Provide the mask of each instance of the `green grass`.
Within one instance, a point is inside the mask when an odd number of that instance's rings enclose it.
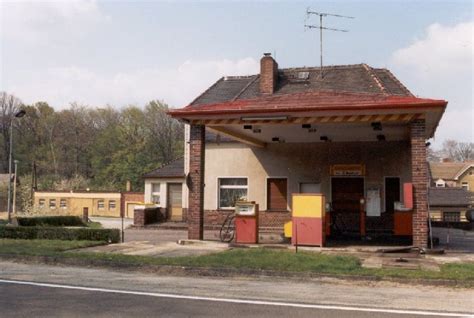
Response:
[[[101,229],[103,228],[101,223],[99,222],[89,222],[87,223],[87,227],[88,227],[92,229]]]
[[[53,240],[33,240],[11,239],[0,239],[0,254],[30,255],[41,255],[48,256],[59,255],[63,252],[68,250],[105,244],[105,242],[97,241],[75,241]]]
[[[423,270],[391,269],[370,269],[362,268],[360,260],[353,256],[330,255],[318,253],[304,252],[295,253],[288,250],[278,250],[261,248],[235,249],[207,255],[187,257],[157,257],[137,256],[118,254],[71,251],[71,249],[103,244],[99,242],[81,241],[16,240],[15,240],[0,240],[0,254],[44,255],[62,257],[72,259],[107,261],[112,264],[126,264],[134,266],[145,265],[164,265],[185,266],[201,268],[219,268],[269,270],[285,272],[306,272],[323,274],[340,275],[365,276],[381,278],[432,279],[456,280],[464,285],[474,286],[474,263],[457,263],[441,265],[441,272]]]

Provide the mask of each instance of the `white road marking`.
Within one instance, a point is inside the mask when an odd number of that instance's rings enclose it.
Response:
[[[438,316],[449,317],[467,317],[474,318],[474,315],[451,312],[444,312],[409,310],[386,309],[378,308],[327,305],[307,304],[284,302],[278,302],[242,299],[220,298],[198,296],[182,295],[176,294],[158,293],[134,291],[110,289],[58,284],[42,283],[27,281],[10,280],[0,279],[0,283],[4,283],[24,285],[43,287],[67,289],[87,291],[122,294],[148,296],[163,298],[194,300],[243,304],[276,306],[302,308],[331,310],[352,311],[386,313],[409,315]]]

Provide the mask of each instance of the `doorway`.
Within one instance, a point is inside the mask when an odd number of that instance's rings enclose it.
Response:
[[[389,213],[393,213],[394,211],[394,203],[400,201],[400,178],[398,177],[386,177],[385,180],[385,211]]]
[[[174,221],[178,222],[183,221],[182,195],[182,183],[167,183],[168,191],[168,198],[167,203],[168,217],[170,221]]]
[[[332,229],[331,234],[338,235],[343,235],[360,234],[360,200],[364,198],[364,179],[361,177],[333,177],[331,180],[331,196],[332,200],[331,219]]]

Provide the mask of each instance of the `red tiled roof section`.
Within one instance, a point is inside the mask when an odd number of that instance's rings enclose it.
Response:
[[[310,92],[290,94],[277,94],[257,98],[224,102],[211,104],[197,105],[190,105],[184,108],[170,111],[170,114],[175,117],[180,117],[187,115],[231,114],[256,113],[263,112],[267,113],[272,112],[285,112],[337,110],[352,110],[391,109],[398,108],[405,109],[425,107],[445,107],[448,103],[444,100],[439,100],[419,98],[412,96],[403,96],[380,94],[356,93],[348,93],[329,91],[319,91],[315,92]]]

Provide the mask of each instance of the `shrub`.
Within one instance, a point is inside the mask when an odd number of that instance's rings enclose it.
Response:
[[[80,217],[76,216],[44,216],[40,217],[17,217],[18,223],[21,226],[48,226],[52,227],[59,226],[86,226]]]
[[[120,239],[120,231],[117,229],[101,229],[79,228],[44,227],[20,227],[0,226],[0,238],[19,239],[38,239],[61,240],[73,240],[96,241],[103,241],[111,243],[118,243]]]

